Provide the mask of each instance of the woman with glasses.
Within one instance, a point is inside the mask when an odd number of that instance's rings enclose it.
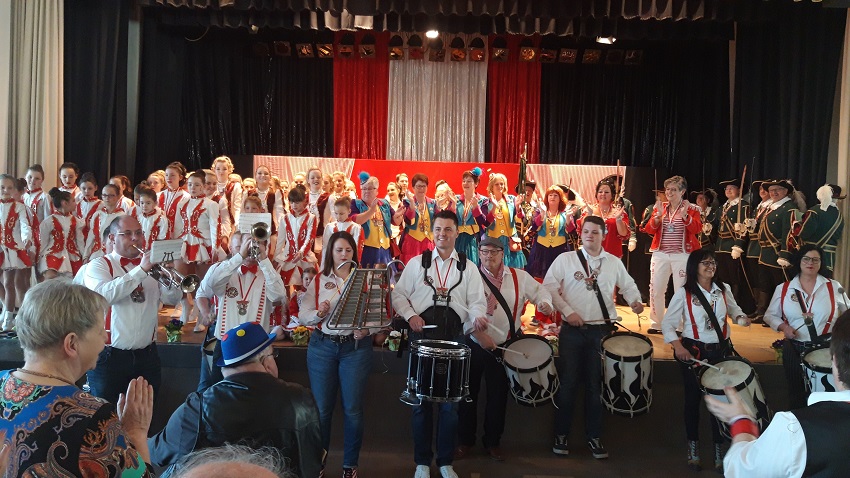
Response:
[[[827,269],[823,259],[823,250],[812,243],[803,246],[793,258],[791,280],[778,285],[775,290],[763,320],[772,328],[784,334],[783,355],[783,365],[788,383],[789,401],[791,410],[804,407],[809,394],[803,382],[803,371],[800,358],[803,353],[828,340],[836,318],[847,310],[849,301],[840,284],[831,278],[831,272]]]
[[[699,364],[693,362],[694,359],[712,362],[730,355],[731,349],[729,316],[740,325],[748,326],[751,322],[737,304],[728,285],[717,280],[715,276],[717,265],[714,251],[708,248],[693,251],[687,259],[685,284],[672,297],[661,325],[665,343],[672,344],[675,357],[680,363],[684,387],[684,414],[687,439],[687,453],[688,467],[697,471],[701,470],[699,450],[699,416],[702,394],[697,377]],[[721,447],[723,439],[716,421],[711,419],[711,424],[714,447],[714,468],[722,472],[723,455]],[[676,332],[676,328],[682,320],[684,324],[681,339]]]

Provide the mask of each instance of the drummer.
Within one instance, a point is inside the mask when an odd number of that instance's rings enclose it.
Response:
[[[599,353],[602,339],[615,329],[614,322],[619,321],[613,300],[614,287],[618,287],[635,313],[643,312],[639,290],[623,264],[616,256],[604,251],[602,247],[607,231],[603,218],[596,216],[587,216],[584,220],[581,231],[582,250],[563,253],[556,258],[546,275],[543,284],[553,296],[559,295],[565,302],[562,307],[556,304],[565,319],[560,332],[558,365],[560,388],[556,395],[555,438],[552,453],[564,456],[569,454],[567,439],[571,430],[575,397],[578,386],[578,377],[583,376],[585,380],[585,434],[588,445],[594,458],[603,459],[609,456],[601,441],[602,423],[601,382],[602,373]]]
[[[696,471],[701,470],[698,429],[701,398],[701,393],[696,374],[699,365],[693,362],[694,358],[712,363],[731,354],[730,331],[727,316],[734,317],[737,324],[748,326],[751,322],[737,304],[729,286],[716,279],[717,262],[715,254],[709,246],[690,253],[686,265],[686,281],[683,287],[675,292],[664,316],[661,326],[665,342],[672,344],[676,359],[680,362],[684,388],[684,415],[687,440],[688,467]],[[714,469],[722,473],[723,459],[722,446],[723,438],[716,420],[710,420],[714,446]],[[681,340],[675,331],[679,323],[684,323]]]
[[[503,261],[504,247],[500,240],[487,236],[479,245],[478,251],[481,262],[480,273],[485,285],[484,289],[487,300],[487,317],[490,322],[486,330],[466,337],[466,343],[472,350],[469,384],[469,399],[462,401],[459,407],[459,444],[453,457],[457,460],[466,457],[476,442],[478,399],[482,378],[487,380],[483,445],[490,457],[497,461],[504,461],[504,453],[499,443],[505,424],[505,414],[509,385],[504,368],[499,358],[502,354],[495,348],[521,335],[521,317],[527,300],[537,304],[537,309],[547,315],[552,313],[552,297],[546,288],[542,286],[529,274],[523,270],[505,266]],[[547,355],[544,360],[552,358]]]
[[[835,318],[847,310],[849,301],[840,284],[831,278],[831,274],[823,260],[823,250],[813,244],[805,244],[792,258],[792,279],[777,286],[764,317],[765,323],[775,330],[783,333],[785,337],[783,345],[783,364],[788,385],[790,410],[805,406],[809,392],[805,389],[801,355],[819,344],[828,341]]]
[[[485,287],[474,263],[455,251],[455,243],[458,236],[458,217],[453,211],[446,210],[435,213],[432,227],[435,249],[413,257],[404,269],[393,291],[392,304],[398,314],[407,321],[411,330],[411,342],[425,338],[448,340],[465,344],[465,336],[475,331],[484,331],[487,327],[487,300],[484,294]],[[457,403],[446,402],[439,404],[439,415],[436,434],[437,454],[436,463],[443,478],[458,478],[452,467],[456,440],[458,418]],[[431,403],[424,403],[413,408],[412,422],[414,442],[415,478],[430,478],[430,464],[434,455],[431,440],[433,425],[433,407]],[[422,329],[427,324],[441,323],[441,327],[433,329]]]

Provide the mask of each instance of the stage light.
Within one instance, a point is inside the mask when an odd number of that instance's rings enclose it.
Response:
[[[430,39],[435,39],[439,36],[439,32],[436,30],[430,30],[426,32],[426,37]]]
[[[616,38],[612,36],[610,37],[601,37],[601,36],[596,38],[596,42],[602,44],[609,44],[607,45],[613,44],[616,40]]]

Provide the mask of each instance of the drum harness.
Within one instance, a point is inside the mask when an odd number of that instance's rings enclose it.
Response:
[[[522,331],[517,332],[515,325],[515,317],[508,305],[506,300],[499,290],[486,276],[480,269],[479,272],[482,279],[505,312],[508,319],[509,327],[509,334],[506,343],[511,341],[515,338],[523,335]],[[510,270],[512,277],[516,293],[514,311],[518,306],[520,293],[516,271],[505,265]],[[502,352],[490,351],[500,363],[502,360]]]
[[[740,356],[734,348],[731,339],[724,337],[724,333],[714,312],[714,308],[710,305],[704,295],[700,292],[693,294],[687,290],[688,302],[688,309],[693,321],[692,301],[692,297],[695,296],[704,310],[705,310],[712,327],[717,335],[722,358]],[[699,349],[686,347],[697,359],[701,359]],[[694,362],[684,362],[678,359],[674,354],[674,359],[688,365]],[[723,296],[725,302],[725,290]]]
[[[435,337],[442,340],[452,340],[456,336],[458,323],[449,324],[450,319],[456,319],[459,323],[459,317],[455,311],[449,307],[451,300],[451,292],[459,286],[460,286],[463,280],[463,273],[466,267],[466,253],[458,252],[457,270],[461,273],[458,282],[451,287],[444,295],[440,294],[434,286],[433,279],[428,275],[428,271],[431,265],[433,251],[427,250],[422,253],[422,266],[425,283],[433,290],[433,305],[419,314],[424,320],[430,316],[430,321],[426,319],[426,323],[433,324],[438,326],[437,331],[442,331],[442,336]],[[428,338],[429,332],[423,331],[423,338]],[[442,329],[437,321],[441,318],[442,320]],[[446,305],[438,305],[439,302],[444,302]]]

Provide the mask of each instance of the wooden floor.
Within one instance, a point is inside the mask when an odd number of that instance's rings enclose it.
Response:
[[[770,345],[777,339],[782,338],[781,334],[755,323],[749,327],[743,327],[732,324],[731,337],[737,352],[754,363],[770,364],[775,363],[775,355]],[[653,342],[654,359],[673,360],[672,348],[664,342],[662,335],[650,335],[646,333],[649,326],[648,311],[641,315],[641,320],[627,307],[617,306],[618,313],[622,320],[622,325],[631,331],[644,334]],[[164,307],[160,314],[160,326],[158,330],[158,342],[166,342],[163,325],[174,316],[179,318],[180,314],[179,308],[176,312],[170,307]],[[204,337],[204,333],[193,333],[193,324],[184,326],[181,341],[185,343],[201,343]],[[532,333],[537,331],[537,327],[529,325],[534,312],[533,306],[529,306],[523,319],[527,332]],[[275,344],[279,346],[292,346],[291,342],[286,340]]]

